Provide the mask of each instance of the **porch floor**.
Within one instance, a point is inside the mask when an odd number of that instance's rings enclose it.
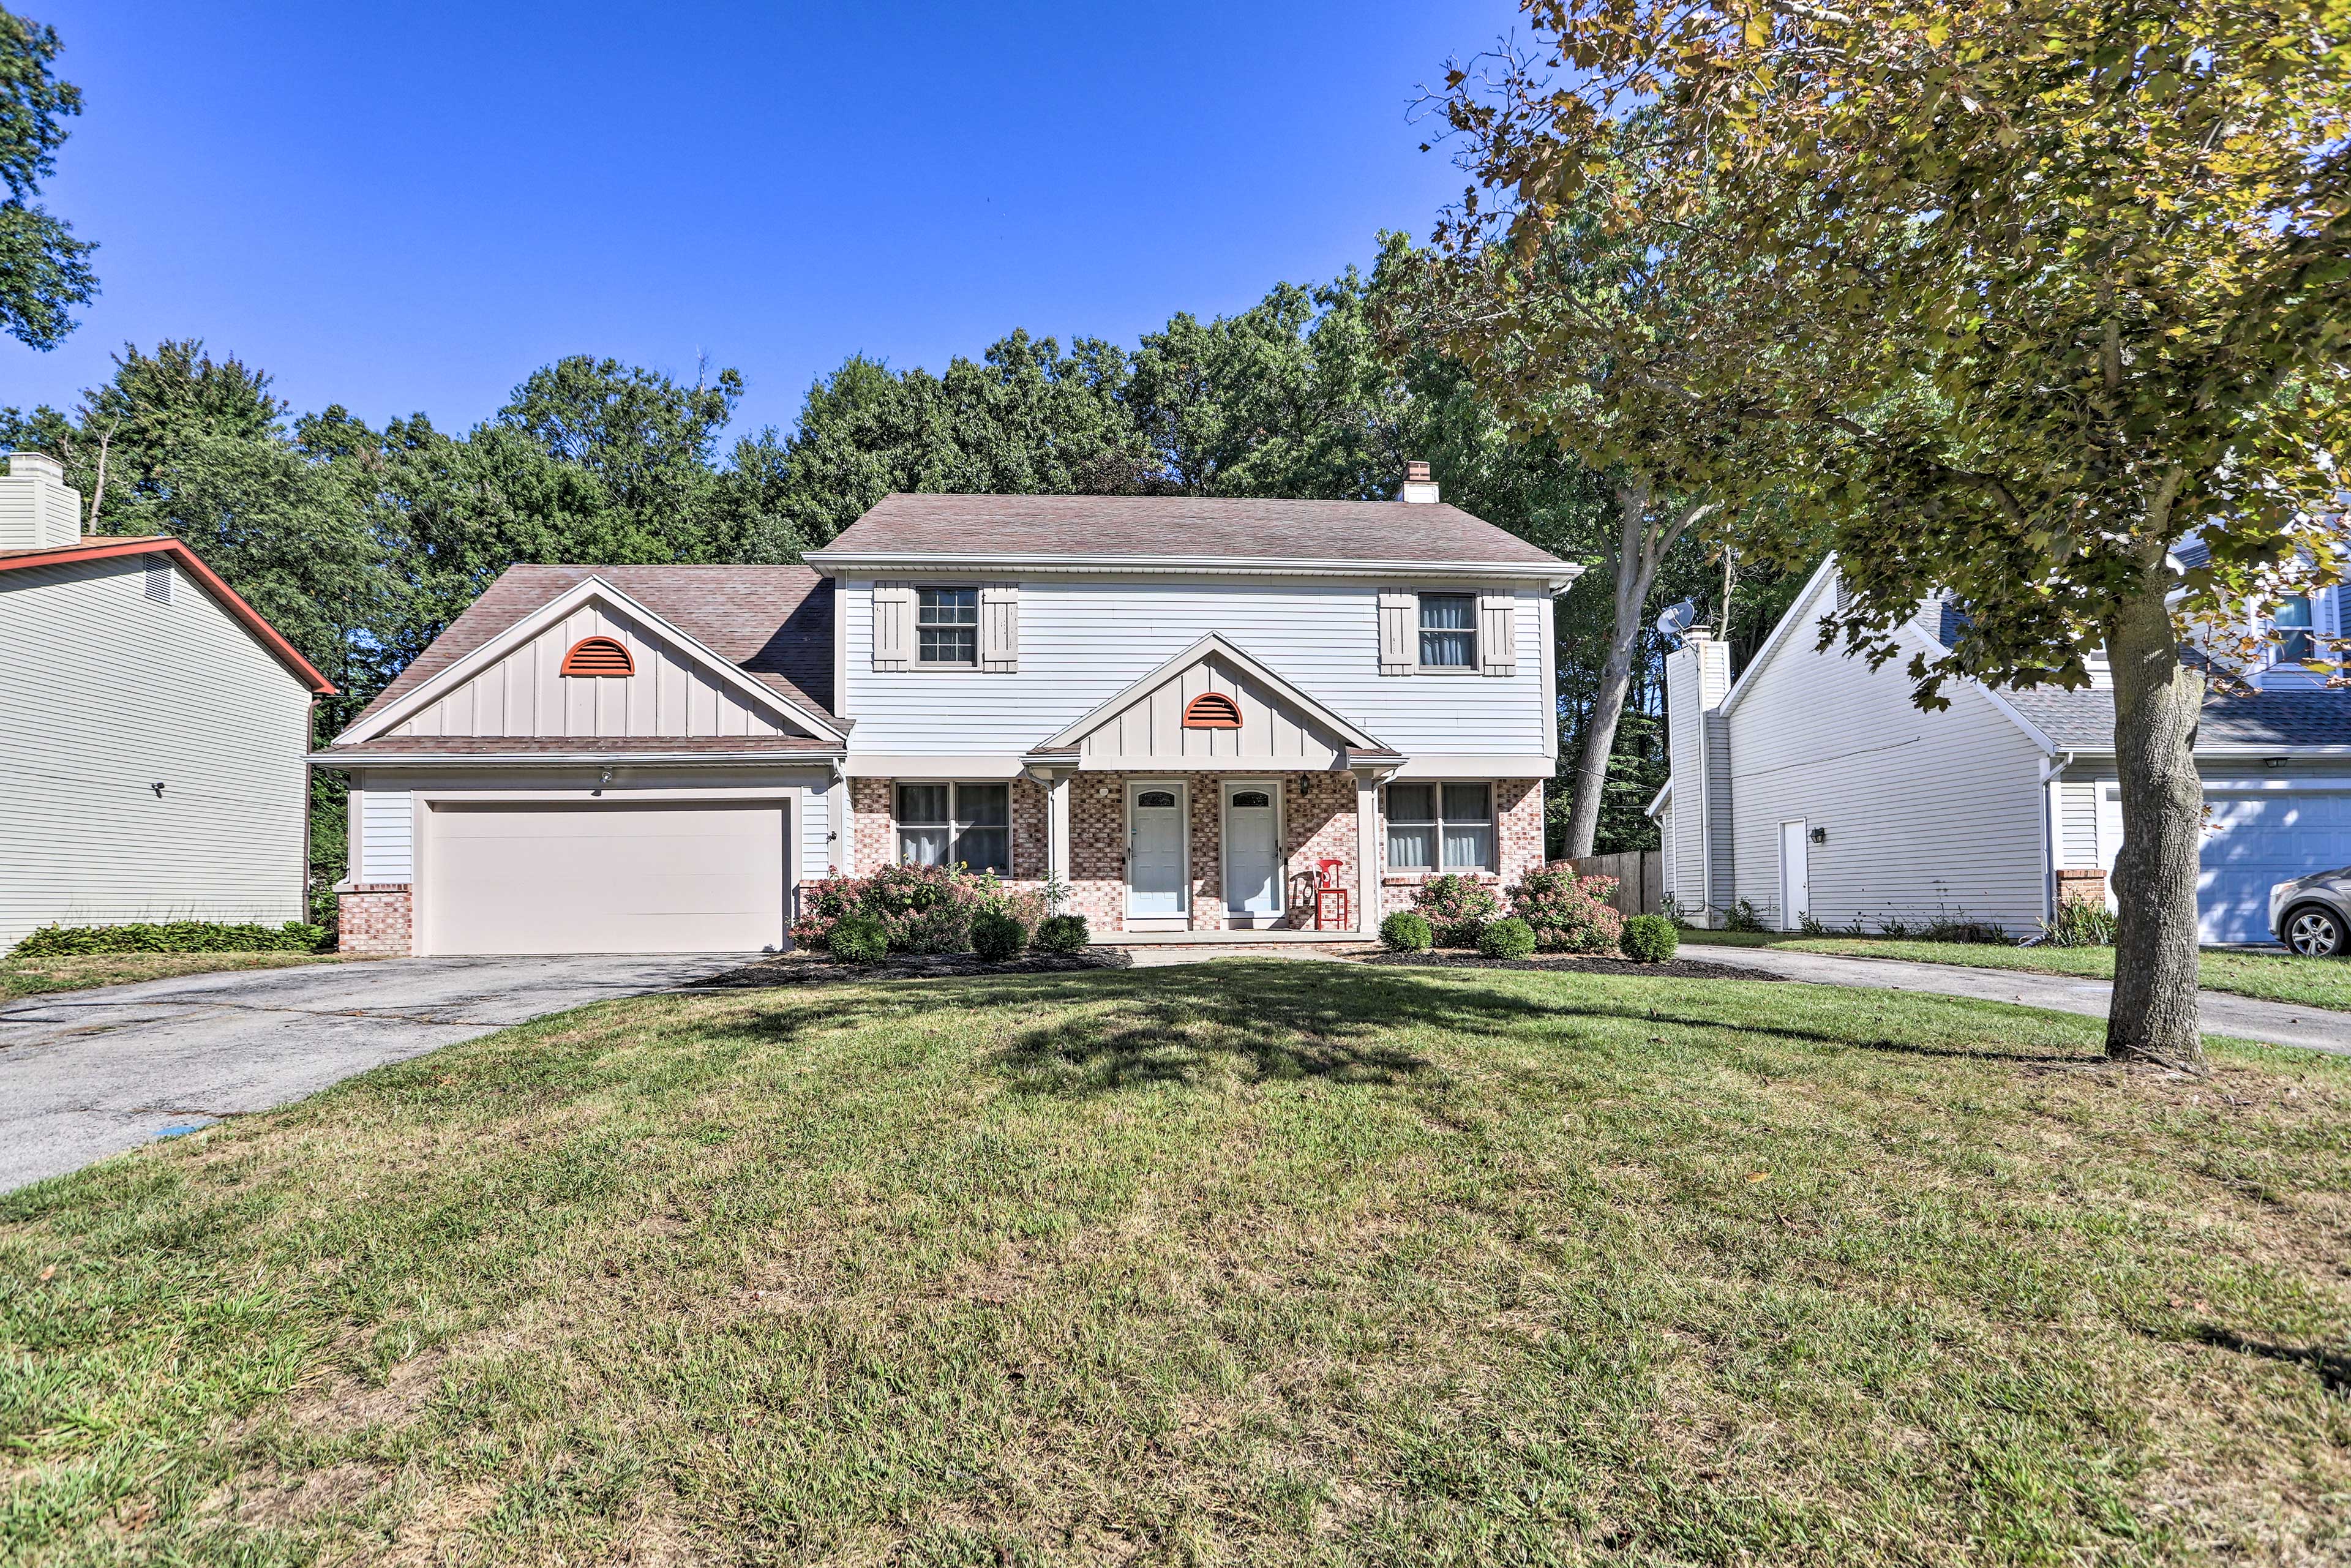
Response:
[[[1092,937],[1090,945],[1111,946],[1225,944],[1300,944],[1377,943],[1376,933],[1257,928],[1253,929],[1150,931],[1099,933]]]

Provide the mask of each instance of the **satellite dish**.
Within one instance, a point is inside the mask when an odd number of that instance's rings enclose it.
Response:
[[[1667,608],[1657,618],[1655,623],[1656,629],[1661,634],[1671,637],[1679,637],[1696,621],[1698,608],[1693,600],[1686,599]]]

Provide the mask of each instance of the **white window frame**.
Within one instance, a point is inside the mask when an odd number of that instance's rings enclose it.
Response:
[[[1393,781],[1385,786],[1383,802],[1384,857],[1388,862],[1388,870],[1400,873],[1499,875],[1499,793],[1494,781],[1484,779],[1412,779]],[[1488,863],[1477,866],[1448,866],[1442,863],[1446,852],[1445,828],[1448,821],[1466,826],[1470,819],[1444,816],[1444,789],[1448,786],[1479,786],[1486,789],[1487,810],[1482,821],[1487,832]],[[1430,828],[1434,865],[1406,865],[1395,862],[1393,828],[1399,824]],[[1393,791],[1398,788],[1429,788],[1433,811],[1432,818],[1398,819],[1392,810]]]
[[[930,669],[979,669],[981,662],[981,588],[976,584],[918,584],[915,589],[911,629],[914,666]],[[935,659],[928,656],[924,636],[925,630],[968,632],[972,656],[967,659]],[[925,620],[925,596],[947,593],[967,594],[970,597],[970,621],[932,622]]]
[[[1419,674],[1441,675],[1479,675],[1483,668],[1481,640],[1482,598],[1477,591],[1448,589],[1416,590],[1414,595],[1413,635],[1416,667]],[[1432,630],[1447,635],[1458,634],[1468,638],[1468,658],[1461,664],[1429,664],[1421,657],[1425,645],[1423,640]],[[1423,620],[1426,601],[1434,597],[1461,601],[1468,605],[1468,620],[1465,628],[1428,628]]]
[[[917,829],[946,830],[944,865],[969,864],[956,857],[967,831],[1001,831],[1004,835],[1004,864],[995,874],[1009,879],[1013,870],[1013,800],[1009,780],[949,780],[904,779],[893,781],[892,789],[892,827],[895,841],[894,864],[916,863],[906,857],[905,831],[910,825]],[[962,791],[970,787],[1005,789],[1006,821],[1000,824],[970,822],[962,812]],[[946,821],[911,821],[902,813],[904,789],[938,788],[947,791],[948,816]]]

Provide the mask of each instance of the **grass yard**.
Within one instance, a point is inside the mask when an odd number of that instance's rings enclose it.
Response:
[[[242,1119],[0,1198],[0,1558],[23,1565],[102,1563],[1531,1563],[2343,1562],[2351,1542],[2351,1061],[2220,1048],[2209,1081],[2096,1066],[2099,1022],[1928,997],[1821,988],[1241,961],[1184,967],[723,993],[601,1005],[372,1073],[284,1112]]]
[[[1873,936],[1787,935],[1691,929],[1682,932],[1683,943],[1756,946],[1782,946],[1794,950],[1857,956],[1869,956],[2112,979],[2115,954],[2111,947],[2012,947],[1995,945],[1934,942]],[[2281,952],[2271,954],[2208,948],[2199,956],[2199,984],[2203,988],[2273,1000],[2351,1011],[2351,960],[2306,958]]]
[[[345,961],[345,955],[278,951],[251,952],[142,953],[36,958],[0,957],[0,1000],[43,993],[73,990],[204,973]]]

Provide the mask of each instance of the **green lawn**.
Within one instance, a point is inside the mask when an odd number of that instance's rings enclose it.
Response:
[[[0,956],[0,1000],[41,993],[72,990],[203,973],[345,961],[343,955],[271,951],[246,953],[143,953],[31,959]]]
[[[2209,1081],[2097,1065],[2098,1021],[1922,996],[1823,988],[1239,960],[1185,967],[731,992],[606,1004],[479,1040],[0,1199],[0,1559],[15,1563],[2050,1563],[2340,1561],[2350,1552],[2351,1061],[2222,1047]]]
[[[2020,970],[2112,979],[2115,954],[2111,947],[2014,947],[1993,945],[1932,942],[1876,936],[1786,935],[1692,929],[1682,933],[1684,943],[1786,947],[1792,950]],[[2199,955],[2199,984],[2203,988],[2273,1000],[2351,1011],[2351,960],[2306,958],[2289,955],[2206,949]]]

